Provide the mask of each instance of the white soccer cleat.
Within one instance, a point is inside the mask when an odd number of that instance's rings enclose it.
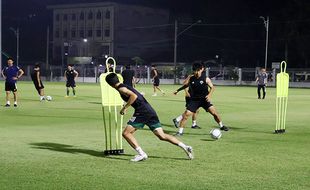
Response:
[[[140,155],[136,155],[133,159],[130,160],[133,162],[137,162],[146,160],[148,157],[146,154],[142,155],[138,154]]]
[[[157,96],[156,92],[155,94],[151,95],[153,96]]]
[[[193,150],[194,149],[190,146],[187,146],[186,149],[184,149],[186,153],[188,156],[188,157],[190,160],[194,159]]]

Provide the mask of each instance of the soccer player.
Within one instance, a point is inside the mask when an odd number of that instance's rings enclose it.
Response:
[[[160,81],[159,77],[158,72],[155,65],[152,65],[151,68],[151,75],[153,83],[154,94],[151,96],[157,96],[156,89],[160,91],[164,96],[165,94],[165,92],[159,88]]]
[[[17,88],[16,83],[19,78],[24,74],[24,71],[17,66],[16,66],[13,64],[14,62],[12,58],[8,58],[7,62],[8,66],[3,69],[2,74],[2,75],[5,80],[6,101],[6,103],[5,107],[10,107],[10,93],[13,92],[14,98],[14,107],[17,107]]]
[[[126,69],[122,72],[122,76],[124,81],[123,80],[123,84],[128,85],[128,86],[133,87],[135,82],[135,74],[134,70],[132,70],[130,69],[130,65],[126,65]]]
[[[185,124],[188,118],[188,117],[192,116],[201,106],[203,108],[213,116],[215,120],[218,124],[221,130],[229,131],[228,127],[224,126],[219,114],[217,112],[215,108],[211,102],[211,98],[215,89],[210,79],[201,73],[204,71],[203,65],[200,63],[194,63],[192,68],[194,73],[194,75],[190,77],[191,78],[187,81],[185,83],[182,87],[178,89],[175,93],[178,93],[179,91],[189,87],[190,97],[191,97],[189,102],[187,105],[185,112],[183,113],[183,117],[180,123],[179,131],[175,135],[179,136],[183,135]],[[210,87],[210,92],[209,90]]]
[[[258,98],[259,99],[261,99],[261,89],[263,90],[263,97],[262,99],[265,99],[266,93],[266,87],[267,83],[268,75],[265,68],[262,68],[260,72],[257,77],[255,82],[257,82],[258,86],[257,90]]]
[[[44,91],[44,86],[41,80],[40,67],[40,65],[38,64],[36,64],[31,74],[31,77],[35,87],[40,97],[40,101],[41,101],[45,100]]]
[[[131,105],[135,110],[132,118],[128,121],[127,125],[122,134],[123,136],[130,145],[133,148],[137,151],[138,155],[137,155],[130,161],[136,162],[144,160],[148,158],[147,154],[141,148],[134,136],[135,131],[144,127],[146,124],[152,131],[160,140],[165,141],[178,146],[182,148],[187,154],[189,159],[193,159],[193,151],[192,147],[184,144],[174,137],[168,134],[164,133],[160,123],[157,115],[155,111],[143,96],[136,90],[134,88],[124,84],[120,83],[118,78],[115,73],[111,73],[106,76],[106,81],[109,85],[117,90],[120,94],[122,98],[126,103],[120,111],[120,114],[125,114]]]
[[[65,97],[69,97],[69,89],[71,86],[73,94],[74,98],[76,95],[75,87],[76,87],[75,81],[78,76],[78,72],[77,71],[73,69],[73,65],[69,64],[67,67],[67,69],[64,74],[64,77],[66,81],[66,88],[67,92]]]

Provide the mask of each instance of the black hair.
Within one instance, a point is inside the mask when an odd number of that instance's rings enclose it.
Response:
[[[111,73],[107,75],[105,79],[108,84],[113,87],[114,86],[118,83],[119,83],[119,81],[118,77],[115,73]]]
[[[36,63],[34,67],[35,68],[40,68],[40,64],[38,63]]]
[[[192,66],[192,68],[193,72],[198,71],[203,68],[203,65],[200,63],[194,63]]]
[[[152,66],[151,64],[151,67],[155,67],[157,66],[153,64]]]
[[[69,64],[67,65],[73,67],[73,64]]]
[[[14,59],[10,57],[6,59],[8,60],[6,61],[12,60],[10,61],[14,61]]]

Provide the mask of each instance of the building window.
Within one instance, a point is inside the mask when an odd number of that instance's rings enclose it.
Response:
[[[93,18],[93,14],[94,13],[90,12],[88,14],[88,20],[92,20]]]
[[[80,29],[80,33],[79,31],[80,36],[78,37],[82,38],[85,38],[84,31],[84,29]]]
[[[71,37],[74,38],[76,37],[76,30],[74,29],[72,30],[71,31]]]
[[[90,28],[90,30],[88,30],[87,35],[88,33],[88,37],[92,37],[93,36],[93,32]]]
[[[59,21],[60,19],[60,15],[58,13],[56,16],[56,21]]]
[[[106,20],[107,19],[110,19],[110,15],[111,17],[110,12],[109,10],[108,10],[105,15]]]
[[[65,29],[65,31],[63,31],[63,37],[66,38],[68,37],[68,33]]]
[[[55,37],[57,38],[61,37],[60,36],[59,30],[56,30],[55,33]]]
[[[96,15],[96,17],[99,21],[102,17],[101,11],[98,11]]]
[[[80,20],[84,20],[84,12],[81,12],[80,16]]]
[[[73,21],[77,20],[76,19],[76,14],[73,13],[71,18],[72,18]]]
[[[106,29],[104,33],[105,37],[110,37],[110,30],[108,29]]]
[[[102,33],[100,29],[97,29],[96,32],[96,37],[101,37],[102,35]]]
[[[64,14],[63,16],[63,20],[66,21],[68,20],[68,18],[67,14]]]

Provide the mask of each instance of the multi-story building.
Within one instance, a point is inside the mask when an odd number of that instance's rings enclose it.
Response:
[[[167,10],[142,6],[122,4],[111,2],[105,2],[103,3],[73,4],[65,5],[55,5],[47,7],[53,10],[53,59],[64,62],[66,56],[71,57],[92,57],[100,59],[106,55],[113,56],[122,61],[128,62],[133,57],[138,56],[144,59],[160,55],[160,50],[156,49],[156,43],[166,43],[166,48],[169,48],[171,41],[167,44],[170,35],[168,31],[169,13]]]

